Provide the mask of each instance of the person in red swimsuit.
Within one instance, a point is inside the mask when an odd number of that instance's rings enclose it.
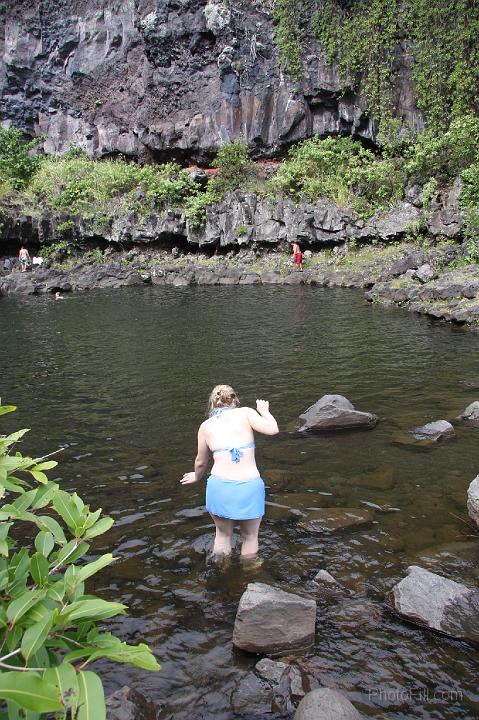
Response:
[[[292,245],[293,257],[295,266],[301,271],[303,271],[302,258],[302,252],[300,246],[297,242],[293,242]]]

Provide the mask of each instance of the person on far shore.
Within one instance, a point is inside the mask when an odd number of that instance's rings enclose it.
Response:
[[[293,259],[295,265],[302,273],[303,269],[303,257],[300,245],[295,240],[292,244]]]
[[[206,507],[215,523],[216,531],[212,555],[229,555],[231,551],[231,540],[235,522],[239,522],[242,541],[241,558],[251,558],[257,554],[259,529],[265,509],[265,489],[255,461],[254,431],[267,435],[276,435],[279,431],[277,422],[269,410],[269,403],[265,400],[256,400],[256,410],[248,407],[239,407],[239,400],[233,388],[227,385],[217,385],[211,393],[208,406],[208,419],[201,424],[198,433],[198,446],[194,472],[185,473],[180,481],[183,486],[200,480],[204,474],[209,460],[209,452],[213,454],[214,463],[206,486]]]
[[[30,260],[30,256],[28,250],[23,246],[22,246],[19,251],[19,255],[18,255],[21,266],[21,273],[26,272],[27,266],[29,264]]]

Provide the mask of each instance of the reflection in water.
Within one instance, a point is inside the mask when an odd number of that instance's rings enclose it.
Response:
[[[434,419],[452,419],[477,396],[479,338],[405,313],[367,306],[356,291],[314,289],[309,287],[132,289],[70,297],[57,304],[46,298],[1,300],[2,398],[20,409],[3,420],[2,428],[33,427],[24,447],[37,455],[64,446],[59,473],[62,483],[115,517],[115,527],[95,544],[95,553],[114,548],[120,561],[93,579],[97,593],[128,603],[131,614],[114,625],[124,639],[149,642],[164,667],[160,673],[148,674],[123,666],[101,665],[109,690],[126,683],[166,702],[161,717],[231,719],[230,696],[241,676],[256,660],[231,649],[231,634],[238,600],[248,581],[257,580],[295,591],[309,592],[309,581],[320,568],[326,568],[353,592],[351,597],[318,601],[319,622],[313,660],[323,684],[344,689],[366,715],[394,718],[471,718],[478,712],[477,653],[466,645],[424,632],[394,618],[387,608],[388,591],[412,562],[428,563],[452,577],[478,583],[477,556],[459,562],[442,550],[439,569],[431,550],[461,540],[466,488],[478,470],[477,429],[458,426],[456,441],[430,448],[404,442],[408,429]],[[258,439],[257,458],[268,488],[268,509],[261,533],[263,566],[246,568],[236,559],[221,569],[206,560],[215,530],[203,506],[204,486],[182,488],[177,480],[192,465],[197,431],[211,386],[225,381],[236,387],[244,404],[254,405],[255,397],[267,397],[283,431],[277,438]],[[344,394],[359,408],[379,414],[381,421],[374,431],[318,436],[295,433],[296,416],[326,392]],[[374,510],[373,522],[324,538],[298,530],[296,521],[308,510],[322,507],[354,507]],[[455,688],[456,698],[438,702],[419,695],[407,702],[373,692],[376,688]]]

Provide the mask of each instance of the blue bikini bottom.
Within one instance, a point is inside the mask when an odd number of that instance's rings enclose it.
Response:
[[[211,474],[207,480],[206,495],[206,507],[209,512],[219,517],[236,520],[244,520],[260,518],[265,514],[265,488],[263,480],[259,476],[255,478],[246,480],[230,480],[221,478]]]

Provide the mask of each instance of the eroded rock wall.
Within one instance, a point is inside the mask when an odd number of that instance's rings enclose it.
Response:
[[[42,0],[35,6],[25,0],[6,0],[1,18],[0,39],[0,110],[3,123],[16,125],[31,134],[45,134],[45,152],[63,153],[70,144],[83,146],[94,157],[119,153],[147,160],[179,159],[185,161],[208,162],[221,144],[242,136],[259,156],[277,155],[292,143],[315,134],[344,133],[368,139],[375,138],[375,123],[367,116],[359,96],[325,63],[324,54],[312,40],[306,44],[304,58],[305,75],[301,83],[291,82],[280,66],[270,5],[259,0],[232,2],[197,0]],[[394,91],[399,115],[412,125],[422,124],[415,106],[412,84],[404,55],[399,47]]]

